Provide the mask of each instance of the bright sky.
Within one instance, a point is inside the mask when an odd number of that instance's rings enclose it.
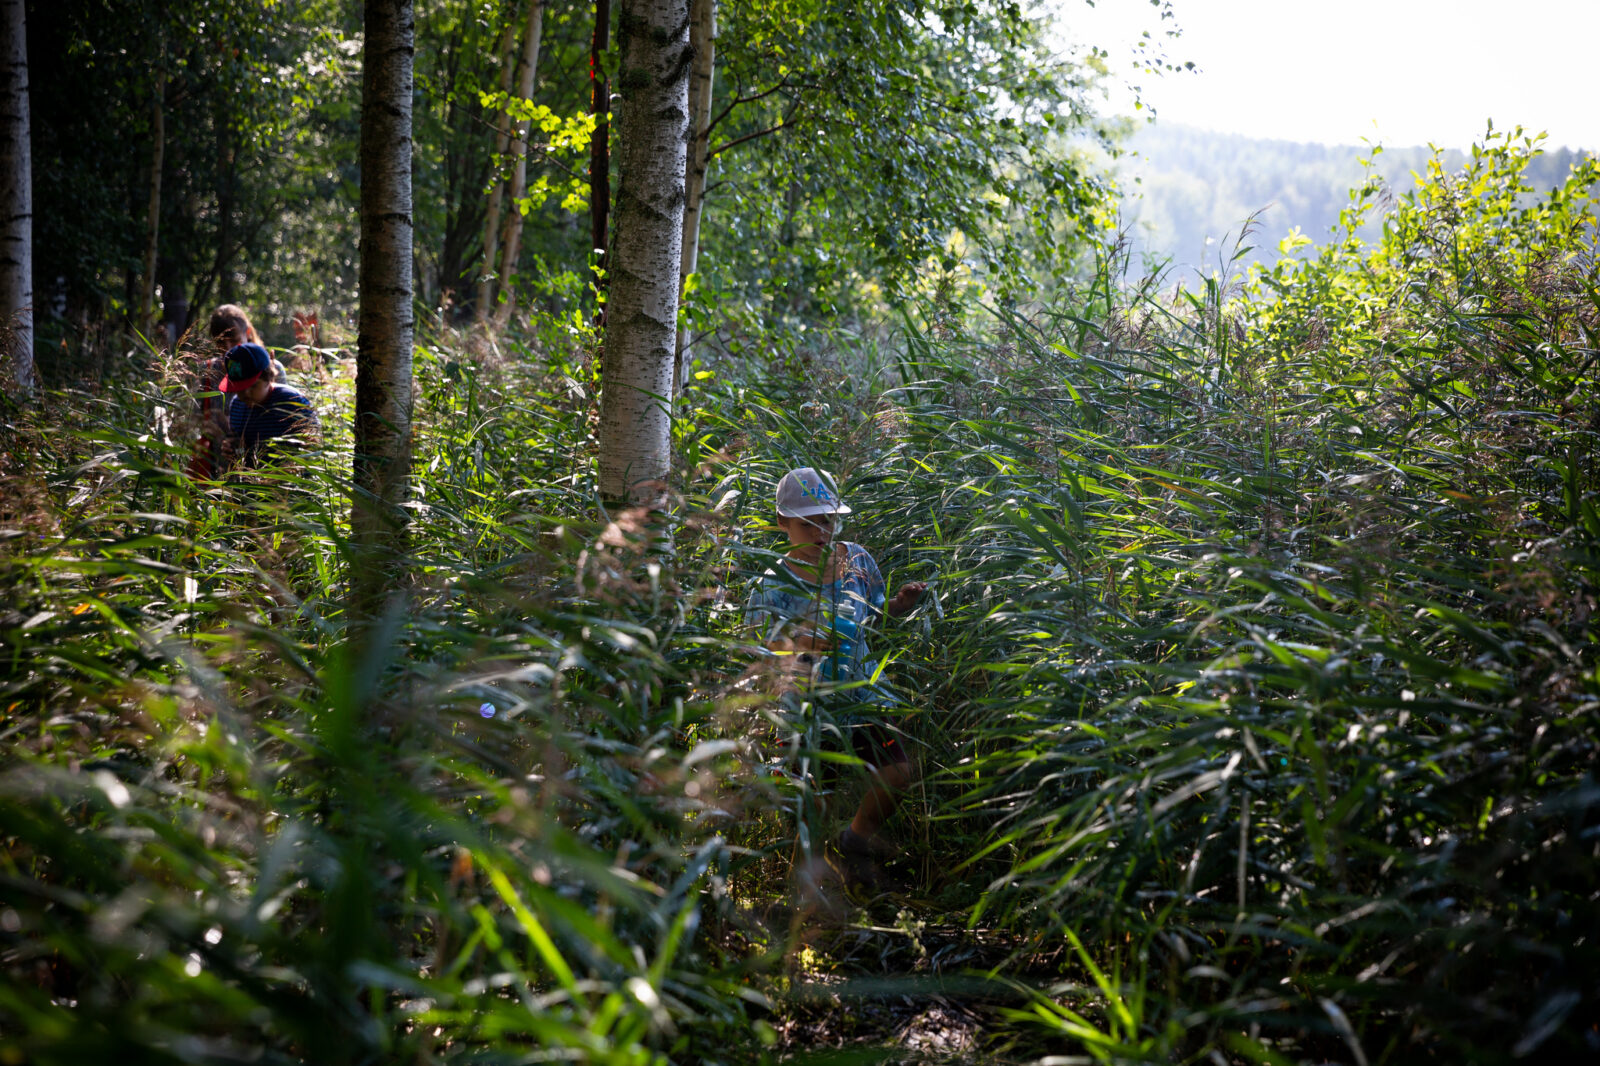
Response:
[[[1600,40],[1600,0],[1171,0],[1175,19],[1162,24],[1148,0],[1047,0],[1058,12],[1058,28],[1070,38],[1099,45],[1165,121],[1256,137],[1355,145],[1366,139],[1394,147],[1431,143],[1463,149],[1481,136],[1490,117],[1498,130],[1518,125],[1550,134],[1545,146],[1600,149],[1600,108],[1596,102],[1594,49]],[[1172,61],[1192,61],[1200,72],[1154,76],[1135,73],[1129,59],[1143,29],[1148,29]],[[1183,33],[1174,41],[1159,36],[1174,20]],[[1119,96],[1112,109],[1132,111]]]

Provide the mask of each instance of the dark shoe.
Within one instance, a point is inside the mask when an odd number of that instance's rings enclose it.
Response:
[[[900,855],[899,849],[885,840],[880,834],[865,838],[847,826],[839,835],[839,846],[841,851],[853,851],[867,855],[877,862],[891,862]]]
[[[870,841],[846,827],[837,838],[836,845],[842,861],[844,876],[849,887],[858,887],[869,891],[876,890],[879,882]]]

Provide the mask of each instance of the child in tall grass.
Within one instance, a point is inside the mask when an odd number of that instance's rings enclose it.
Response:
[[[229,442],[232,432],[229,415],[229,395],[217,395],[228,375],[227,356],[232,349],[243,344],[261,345],[260,337],[245,311],[236,304],[223,304],[214,311],[209,320],[208,332],[212,340],[212,349],[202,354],[196,381],[201,437],[190,465],[190,476],[207,480],[220,476],[229,463]],[[275,381],[287,384],[287,376],[283,366],[275,358],[270,361]]]
[[[318,432],[319,422],[315,409],[303,393],[278,380],[276,369],[279,365],[265,348],[255,343],[242,343],[230,349],[224,360],[225,374],[216,387],[228,400],[227,410],[229,433],[224,452],[230,462],[237,459],[251,466],[273,458],[273,449],[284,437],[310,438]]]
[[[762,575],[744,610],[747,622],[760,628],[764,645],[772,652],[791,655],[807,675],[840,684],[855,683],[832,698],[842,703],[846,700],[859,710],[842,717],[850,729],[853,750],[871,772],[868,788],[850,824],[836,840],[850,880],[873,886],[873,854],[880,849],[875,836],[917,774],[916,764],[903,743],[883,722],[860,717],[862,704],[880,713],[896,704],[893,696],[875,677],[879,665],[868,645],[868,632],[886,615],[897,618],[912,611],[927,587],[921,582],[904,582],[891,599],[871,552],[857,543],[834,539],[849,512],[831,477],[809,466],[790,470],[778,483],[776,498],[777,523],[790,541],[780,565]]]

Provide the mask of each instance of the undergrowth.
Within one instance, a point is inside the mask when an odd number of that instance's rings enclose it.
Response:
[[[1531,145],[1506,137],[1400,200],[1380,248],[1340,243],[1317,257],[1172,296],[1099,277],[1040,306],[881,341],[838,333],[779,364],[706,355],[680,408],[672,513],[600,513],[593,499],[591,353],[502,349],[493,358],[442,332],[421,350],[413,580],[382,624],[359,631],[345,620],[348,366],[317,372],[328,437],[286,462],[211,485],[190,482],[182,375],[145,372],[6,414],[1,523],[4,765],[0,773],[0,1060],[23,1062],[740,1062],[815,1057],[781,1037],[824,973],[870,995],[946,995],[988,1005],[982,1061],[1499,1062],[1599,1051],[1597,695],[1597,291],[1589,167],[1531,209],[1516,183]],[[929,581],[927,602],[880,641],[926,776],[890,829],[917,888],[855,907],[816,877],[823,837],[858,775],[838,759],[827,712],[774,693],[738,620],[746,586],[782,546],[769,509],[775,479],[801,463],[835,470],[855,511],[846,535],[871,547],[890,581]]]

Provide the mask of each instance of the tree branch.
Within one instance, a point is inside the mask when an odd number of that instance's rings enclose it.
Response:
[[[707,135],[740,104],[755,102],[789,87],[810,88],[816,87],[803,83],[795,83],[786,78],[768,89],[750,96],[737,96],[714,118],[707,124]]]
[[[775,125],[736,138],[719,146],[714,150],[708,150],[707,156],[708,160],[740,144],[786,129],[792,128],[797,124],[795,120],[805,102],[804,97],[796,97],[786,115]]]

